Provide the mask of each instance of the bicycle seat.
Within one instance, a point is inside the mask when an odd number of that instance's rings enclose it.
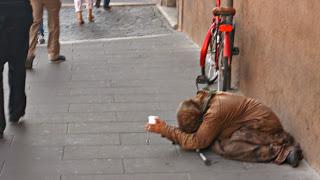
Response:
[[[214,7],[212,13],[213,11],[214,16],[234,16],[236,12],[237,11],[233,8],[227,7]]]

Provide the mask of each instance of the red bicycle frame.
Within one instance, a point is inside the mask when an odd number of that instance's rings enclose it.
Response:
[[[213,29],[217,28],[221,20],[222,19],[218,16],[213,16],[213,22],[206,34],[202,47],[200,54],[200,65],[202,69],[203,72],[204,70],[206,57],[209,44],[212,38],[212,33]],[[224,38],[224,47],[223,56],[228,58],[228,62],[230,65],[231,50],[230,37],[230,33],[234,27],[231,25],[224,24],[219,26],[219,31],[225,33]],[[221,1],[222,0],[216,0],[216,7],[220,7]],[[216,51],[215,58],[216,61],[218,61],[218,51]],[[218,64],[220,63],[216,62],[217,68],[219,68]]]

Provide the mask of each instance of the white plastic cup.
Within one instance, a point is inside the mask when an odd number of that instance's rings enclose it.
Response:
[[[151,124],[156,124],[156,119],[160,117],[157,116],[148,116],[148,123]]]

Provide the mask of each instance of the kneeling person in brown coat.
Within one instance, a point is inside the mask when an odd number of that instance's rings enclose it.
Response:
[[[253,162],[273,162],[277,164],[287,163],[294,167],[298,166],[299,162],[303,159],[302,152],[298,143],[296,143],[293,137],[283,130],[283,128],[277,116],[267,107],[256,100],[242,96],[225,92],[218,92],[212,95],[205,91],[199,91],[196,96],[181,103],[177,111],[177,117],[179,128],[167,125],[165,121],[157,119],[155,124],[146,124],[145,129],[151,132],[157,133],[178,144],[185,150],[190,150],[212,148],[214,152],[230,159]]]

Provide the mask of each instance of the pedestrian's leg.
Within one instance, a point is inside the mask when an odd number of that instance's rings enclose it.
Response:
[[[59,41],[60,29],[59,14],[61,6],[61,1],[59,0],[42,0],[44,1],[44,5],[46,8],[48,12],[48,27],[49,31],[48,46],[48,56],[51,61],[56,61],[56,62],[65,60],[65,57],[59,55],[60,51],[60,45]]]
[[[33,23],[30,29],[30,36],[29,45],[30,45],[28,53],[28,57],[34,56],[35,55],[36,43],[37,45],[38,30],[43,17],[43,5],[41,1],[39,0],[31,0],[31,3],[33,11]]]
[[[82,0],[74,0],[75,9],[77,20],[78,25],[80,25],[84,24],[82,13]]]
[[[38,41],[40,44],[44,44],[45,43],[44,34],[44,30],[43,19],[40,24],[39,28],[38,32],[39,30],[38,37]]]
[[[2,16],[0,16],[0,137],[1,139],[6,126],[6,122],[4,108],[4,101],[3,82],[3,68],[5,63],[8,59],[8,36],[7,37],[8,33],[9,32],[5,29],[9,28],[7,23],[8,21],[6,17]],[[9,33],[9,34],[13,34],[11,33]]]
[[[33,23],[30,29],[29,36],[30,37],[29,42],[29,49],[27,58],[25,64],[25,68],[30,69],[32,69],[33,65],[33,61],[35,57],[35,53],[38,37],[38,30],[43,17],[43,5],[41,0],[30,0],[33,11]]]
[[[104,9],[109,10],[111,9],[110,4],[109,6],[110,0],[104,0],[104,6],[103,4]]]
[[[4,64],[2,62],[0,65],[0,139],[4,131],[6,126],[6,122],[4,110],[4,100],[3,83],[3,68]]]
[[[90,22],[94,22],[93,9],[92,11],[93,7],[93,0],[86,0],[87,4],[88,14],[88,21]]]
[[[96,8],[99,8],[101,3],[101,0],[96,0],[95,5]]]
[[[18,122],[20,118],[25,114],[26,102],[25,85],[26,71],[24,66],[28,51],[29,43],[28,45],[29,37],[29,31],[30,26],[29,22],[32,20],[25,18],[20,18],[15,21],[25,22],[18,25],[16,25],[14,29],[15,35],[10,37],[9,48],[10,46],[10,57],[8,62],[9,64],[9,85],[10,89],[9,102],[9,113],[11,122]],[[17,45],[16,42],[21,42]]]

